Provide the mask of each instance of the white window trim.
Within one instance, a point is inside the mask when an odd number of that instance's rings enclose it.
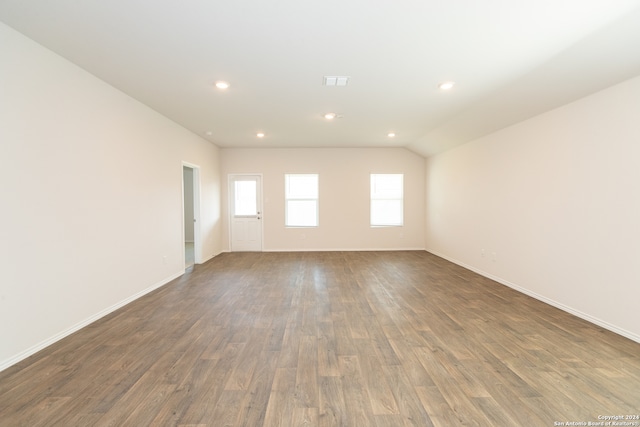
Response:
[[[404,174],[400,173],[387,174],[383,173],[370,173],[370,216],[369,220],[371,228],[400,227],[404,227]],[[401,201],[400,208],[400,214],[401,220],[399,224],[372,224],[372,217],[373,201],[375,200],[380,200]],[[402,186],[400,190],[401,192],[399,197],[374,197],[374,195],[371,191],[371,187],[373,179],[373,177],[379,175],[401,175]]]
[[[319,174],[315,173],[286,173],[285,176],[285,228],[318,228],[319,226]],[[288,225],[289,220],[288,203],[290,201],[315,201],[316,219],[316,225]],[[318,196],[315,198],[291,198],[287,197],[287,179],[292,176],[315,176],[317,181],[317,187]]]

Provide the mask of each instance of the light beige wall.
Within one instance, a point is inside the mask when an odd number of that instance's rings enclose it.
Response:
[[[225,182],[223,186],[224,238],[225,249],[229,249],[227,202],[228,197],[226,180],[228,174],[259,173],[263,174],[264,206],[264,251],[328,250],[419,249],[424,249],[424,158],[403,149],[370,149],[364,148],[354,149],[326,148],[322,149],[221,149],[221,170]],[[319,228],[286,228],[284,224],[284,177],[285,173],[319,173]],[[404,209],[404,227],[371,228],[369,224],[369,198],[370,194],[369,177],[370,173],[403,173],[405,186]]]
[[[431,158],[427,160],[427,187],[426,246],[429,250],[640,342],[640,322],[637,317],[640,298],[640,138],[640,76],[568,105]]]
[[[0,23],[0,198],[2,205],[0,214],[0,370],[117,307],[184,272],[182,213],[182,160],[201,166],[203,254],[205,260],[220,252],[220,180],[217,148],[79,68]]]

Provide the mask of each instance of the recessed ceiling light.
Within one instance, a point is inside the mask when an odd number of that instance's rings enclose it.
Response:
[[[229,88],[230,84],[228,82],[224,81],[219,81],[215,83],[215,85],[218,89],[222,89],[223,90]]]
[[[212,131],[206,131],[206,135],[211,136],[212,135]]]
[[[265,133],[261,132],[259,132],[255,135],[259,138],[263,138],[265,135]]]
[[[455,84],[455,82],[451,81],[447,81],[449,82],[444,82],[439,85],[438,88],[441,90],[448,90],[452,89]]]
[[[337,114],[335,113],[326,113],[324,116],[324,118],[328,120],[332,120],[336,118],[337,116]]]
[[[392,138],[396,136],[396,134],[392,132],[389,132],[387,136]]]

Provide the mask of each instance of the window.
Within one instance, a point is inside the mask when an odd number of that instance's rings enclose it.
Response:
[[[257,182],[254,178],[253,180],[234,180],[234,216],[253,216],[257,215]]]
[[[403,174],[371,174],[371,213],[370,218],[371,226],[403,226]]]
[[[285,225],[289,227],[318,227],[318,174],[285,174],[285,198],[286,202],[285,213]]]

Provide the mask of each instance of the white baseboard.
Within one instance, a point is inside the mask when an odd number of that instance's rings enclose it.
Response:
[[[293,248],[267,249],[263,249],[263,252],[359,252],[386,251],[425,251],[424,247],[419,248],[415,247],[397,248],[373,248],[369,247],[365,248],[301,248]]]
[[[426,249],[426,251],[469,270],[488,278],[533,298],[557,308],[589,322],[639,343],[640,343],[640,335],[634,333],[583,312],[544,296],[536,293],[528,289],[474,267],[466,264],[456,259],[447,256],[438,252]]]
[[[217,252],[219,253],[215,253],[207,257],[202,259],[201,262],[197,263],[198,264],[204,264],[217,256],[223,252]]]
[[[423,247],[389,248],[328,248],[301,248],[298,247],[294,248],[264,249],[256,252],[268,252],[272,253],[283,252],[352,252],[381,251],[425,251],[427,250]],[[232,253],[231,249],[225,249],[219,253]]]
[[[184,271],[180,271],[129,297],[97,313],[65,330],[25,350],[10,358],[0,362],[0,372],[60,340],[118,309],[151,292],[161,287],[184,274]]]

